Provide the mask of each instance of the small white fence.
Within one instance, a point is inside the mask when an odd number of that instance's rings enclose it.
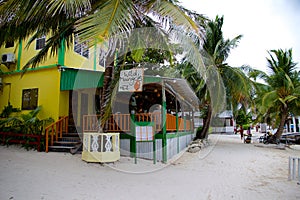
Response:
[[[298,183],[296,184],[300,184],[300,158],[293,157],[289,157],[289,168],[288,179],[289,181],[298,179]]]
[[[100,133],[91,132],[87,133],[83,133],[83,143],[82,160],[89,162],[114,162],[120,159],[120,140],[119,133]]]

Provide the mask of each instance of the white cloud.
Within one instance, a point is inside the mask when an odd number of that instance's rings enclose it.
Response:
[[[232,51],[227,61],[231,66],[240,66],[244,64],[247,64],[254,68],[260,69],[266,71],[266,58],[268,55],[267,50],[276,49],[284,49],[293,48],[293,57],[294,61],[299,63],[298,67],[300,70],[300,40],[298,35],[300,20],[300,16],[297,8],[300,8],[299,1],[295,0],[288,0],[290,1],[280,0],[275,1],[273,0],[225,0],[183,0],[182,5],[189,9],[194,10],[201,14],[204,14],[212,19],[217,15],[224,15],[224,20],[223,31],[225,38],[232,38],[242,33],[243,37],[238,47]]]

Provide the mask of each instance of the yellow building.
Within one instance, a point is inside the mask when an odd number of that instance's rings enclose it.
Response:
[[[20,108],[24,113],[34,109],[38,106],[42,106],[42,110],[38,117],[45,118],[51,117],[56,121],[62,116],[70,116],[79,126],[81,122],[82,114],[94,114],[98,108],[94,100],[99,98],[99,89],[103,81],[102,71],[105,69],[99,63],[99,56],[96,56],[96,46],[88,49],[86,43],[79,43],[75,38],[75,43],[67,49],[63,44],[59,50],[57,55],[51,57],[50,55],[41,63],[35,68],[29,68],[25,74],[22,73],[22,67],[44,46],[47,39],[45,36],[37,39],[27,47],[28,40],[21,40],[17,42],[9,42],[0,48],[1,63],[0,68],[0,113],[9,102],[13,107]]]
[[[104,76],[104,68],[100,65],[99,56],[96,50],[97,46],[87,49],[87,44],[75,42],[68,50],[62,45],[56,56],[47,58],[35,68],[28,69],[26,73],[22,74],[22,67],[45,45],[46,37],[39,38],[27,47],[28,40],[7,44],[0,48],[1,63],[0,86],[0,111],[9,103],[14,107],[20,108],[24,113],[34,109],[38,106],[42,106],[42,110],[39,115],[40,119],[51,117],[56,121],[63,116],[69,116],[69,124],[73,121],[77,132],[91,134],[99,131],[99,126],[100,94],[102,89]],[[139,87],[135,88],[133,92],[126,87],[126,81],[122,81],[122,91],[116,96],[111,116],[105,123],[103,128],[107,132],[120,132],[120,145],[121,155],[126,155],[156,160],[166,161],[184,149],[194,137],[194,129],[193,112],[198,109],[198,99],[188,84],[186,80],[143,75],[143,81],[137,81]],[[45,131],[46,145],[46,153],[49,148],[58,148],[52,144],[62,141],[57,141],[58,127],[56,131]],[[142,78],[136,75],[137,68],[135,72],[130,71],[126,76],[132,75],[129,82],[135,78]],[[160,104],[160,114],[155,114],[151,109]],[[93,139],[93,151],[98,149],[98,139]],[[145,131],[148,136],[144,142]],[[110,149],[108,144],[105,148]],[[74,131],[68,129],[69,133]]]

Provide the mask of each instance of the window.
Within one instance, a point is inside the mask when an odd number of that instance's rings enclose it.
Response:
[[[45,45],[46,41],[46,37],[44,36],[40,37],[42,38],[37,38],[36,41],[36,50],[42,49]]]
[[[37,108],[38,102],[38,89],[36,88],[32,89],[24,89],[22,93],[22,110],[33,110]]]
[[[5,44],[5,48],[9,48],[14,47],[14,42],[12,41],[7,41]]]
[[[74,51],[79,54],[87,58],[89,58],[89,53],[88,42],[79,42],[78,36],[75,36]]]

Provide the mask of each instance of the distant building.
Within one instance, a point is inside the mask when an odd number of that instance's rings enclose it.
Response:
[[[213,118],[212,121],[211,125],[213,134],[214,133],[222,133],[233,134],[234,132],[235,122],[233,116],[233,114],[231,110],[226,110],[221,113],[216,116],[218,117]]]

